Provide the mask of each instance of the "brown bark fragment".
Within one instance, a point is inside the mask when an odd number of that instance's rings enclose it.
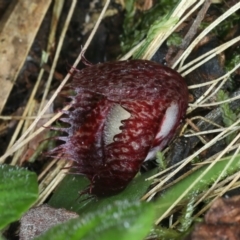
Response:
[[[56,225],[64,222],[73,218],[77,218],[78,216],[76,213],[68,211],[64,209],[55,209],[47,205],[41,205],[43,206],[36,207],[29,210],[21,219],[20,224],[21,222],[20,231],[20,240],[30,240],[43,233],[52,227]]]
[[[220,198],[215,201],[205,216],[205,222],[195,226],[194,230],[189,237],[188,240],[200,240],[204,239],[213,240],[240,240],[240,230],[239,226],[240,222],[240,196],[236,196],[228,199],[224,198]]]

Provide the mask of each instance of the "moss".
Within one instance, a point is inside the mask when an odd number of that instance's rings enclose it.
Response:
[[[167,46],[180,46],[180,45],[182,42],[182,36],[181,38],[180,34],[176,33],[174,33],[168,38],[167,42]]]
[[[147,11],[142,12],[138,11],[135,7],[135,0],[125,0],[126,8],[125,18],[123,26],[123,33],[121,37],[121,44],[122,52],[125,53],[138,44],[147,34],[149,29],[154,22],[158,22],[173,11],[178,1],[179,0],[171,0],[159,1],[154,7]]]
[[[223,122],[225,127],[229,127],[230,126],[236,122],[238,118],[237,115],[237,113],[232,110],[229,105],[229,103],[224,103],[220,105],[220,109],[221,108]],[[220,90],[218,93],[217,98],[218,101],[223,101],[229,99],[228,93],[223,91],[224,90]],[[226,137],[226,142],[227,144],[231,142],[236,136],[237,132],[236,131]]]

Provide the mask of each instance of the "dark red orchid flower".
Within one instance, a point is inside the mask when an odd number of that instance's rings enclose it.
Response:
[[[115,194],[123,190],[134,177],[139,170],[143,161],[154,158],[157,152],[163,149],[172,138],[176,130],[184,116],[187,107],[188,99],[188,90],[184,79],[175,71],[167,67],[154,62],[143,60],[131,60],[127,61],[110,62],[89,66],[82,70],[76,72],[70,85],[76,94],[72,99],[72,109],[66,113],[67,117],[60,119],[70,124],[70,128],[62,129],[68,133],[68,137],[59,137],[64,143],[52,151],[64,154],[65,158],[74,161],[73,167],[77,173],[85,176],[92,182],[86,192],[98,196]]]

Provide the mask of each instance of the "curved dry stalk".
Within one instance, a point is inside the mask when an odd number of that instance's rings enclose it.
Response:
[[[227,80],[231,74],[237,70],[240,66],[240,63],[239,63],[231,70],[222,76],[210,82],[213,84],[205,91],[205,93],[196,100],[195,103],[191,104],[189,104],[189,106],[187,110],[187,114],[188,114],[194,110],[198,107],[205,107],[207,106],[201,103],[203,103],[208,99],[213,96],[213,95],[217,93],[217,92],[220,88]],[[207,97],[207,96],[216,85],[216,84],[221,81],[222,81],[218,88],[211,94]],[[211,106],[213,106],[221,104],[221,102],[217,102],[219,103],[210,103],[214,105]],[[231,101],[233,101],[239,98],[236,98]],[[208,103],[207,107],[210,106]],[[193,85],[191,86],[196,86],[194,85]],[[202,86],[204,86],[203,84]]]
[[[36,203],[34,204],[37,205],[37,206],[43,203],[52,192],[59,183],[65,176],[67,171],[62,169],[65,168],[69,168],[71,164],[69,161],[66,165],[66,162],[62,160],[61,164],[58,164],[58,168],[57,169],[55,168],[53,173],[51,173],[51,178],[45,179],[46,180],[42,182],[39,187],[40,189],[40,195]],[[60,162],[59,160],[58,163]]]
[[[183,161],[177,163],[170,167],[158,173],[157,173],[146,179],[146,181],[148,181],[152,180],[156,178],[159,178],[160,176],[165,174],[171,170],[182,164],[184,160],[181,160]],[[219,156],[220,153],[221,155],[222,151],[221,151],[217,153],[207,159],[203,162],[199,163],[195,163],[194,165],[199,166],[205,165],[211,163]],[[240,143],[236,144],[229,149],[229,151],[235,150],[236,148],[240,147]]]
[[[224,194],[230,190],[231,190],[231,189],[234,185],[240,178],[240,173],[239,171],[236,175],[228,185],[224,187],[222,191],[219,193],[217,197],[222,196],[224,195],[222,194]],[[240,151],[238,148],[238,152]]]
[[[221,128],[219,129],[215,129],[204,131],[196,132],[192,134],[184,134],[184,137],[190,137],[202,135],[217,133],[222,131],[226,129],[227,128]],[[236,127],[231,130],[236,131],[240,129],[240,127]]]
[[[209,209],[214,201],[215,201],[225,193],[231,189],[240,177],[240,173],[237,173],[232,180],[228,185],[224,187],[222,191],[216,194],[216,197],[200,210],[194,217],[195,218],[199,217],[201,215]],[[232,160],[233,161],[235,156],[236,156],[238,152],[239,154],[240,148],[239,146],[238,148],[235,152],[230,161]],[[208,193],[210,193],[210,191],[206,193],[205,193],[195,205],[199,204],[200,202],[200,200],[204,199]],[[239,187],[239,186],[240,185],[236,186]]]
[[[198,105],[201,105],[211,98],[215,95],[216,95],[219,90],[222,89],[223,85],[227,82],[228,78],[224,78],[226,79],[223,79],[220,83],[215,89],[215,90],[208,95],[203,94],[206,96],[203,98],[203,99],[197,102],[198,101],[194,102],[197,104],[198,102]],[[210,90],[212,86],[216,86],[216,84],[214,84],[209,88]]]
[[[202,116],[197,115],[199,116],[195,116],[189,119],[192,121],[195,120],[199,120],[199,119],[208,123],[219,128],[223,128],[224,127],[216,123],[209,119]],[[185,124],[188,125],[188,123]]]
[[[200,66],[207,62],[211,59],[213,58],[230,47],[232,46],[239,41],[240,41],[240,36],[239,36],[209,51],[195,59],[191,61],[185,65],[179,68],[178,71],[179,73],[183,72],[182,74],[180,75],[184,76],[188,75],[191,72],[196,69]],[[186,71],[185,72],[182,71],[186,70]],[[203,61],[199,61],[202,60],[203,58]],[[190,69],[187,68],[191,67]]]
[[[209,81],[205,83],[196,84],[189,86],[188,85],[188,89],[192,89],[200,87],[203,87],[209,85],[213,83],[217,83],[221,81],[225,78],[227,78],[239,68],[240,68],[240,63],[238,64],[232,69],[222,76],[216,79]]]
[[[181,57],[177,60],[173,66],[173,68],[177,66],[180,62],[180,68],[182,67],[186,59],[190,54],[192,51],[203,38],[204,37],[213,29],[218,25],[224,20],[228,17],[230,16],[239,9],[240,9],[240,2],[233,6],[218,18],[206,28],[201,32],[184,52]]]
[[[51,168],[52,166],[56,164],[59,159],[57,158],[56,158],[49,163],[47,165],[43,170],[38,176],[38,181],[40,181],[45,177],[43,176],[47,175],[47,173]]]
[[[189,105],[191,104],[188,105],[187,114],[188,114],[194,110],[198,107],[200,103],[206,99],[209,93],[212,93],[210,92],[214,89],[218,82],[214,82],[199,98],[195,101],[196,102],[192,104],[194,105]],[[226,78],[225,82],[227,80]]]
[[[6,120],[33,120],[38,116],[31,115],[33,116],[29,116],[23,117],[24,116],[19,116],[13,115],[15,116],[0,116],[0,119],[8,121]],[[46,119],[51,117],[55,114],[46,114],[42,116],[41,119]]]
[[[67,30],[71,19],[73,14],[73,11],[75,7],[74,3],[64,23],[64,25],[60,35],[59,40],[50,71],[48,77],[45,87],[38,113],[39,113],[41,109],[42,109],[45,102],[50,89],[50,87],[57,63],[66,33]],[[55,1],[55,3],[53,11],[55,13],[51,23],[51,28],[49,40],[48,44],[47,49],[48,56],[54,44],[55,35],[57,30],[57,25],[58,21],[55,19],[59,20],[59,18],[63,8],[64,1]]]
[[[12,136],[10,141],[8,145],[7,151],[12,147],[18,136],[24,123],[24,121],[23,119],[26,118],[31,104],[35,96],[42,79],[43,72],[39,74],[37,81],[32,91],[29,99],[22,115],[23,118],[22,120],[19,121],[13,135]],[[5,160],[1,161],[0,162],[1,163],[5,162],[3,161]]]
[[[220,77],[220,78],[205,82],[204,83],[196,84],[188,86],[188,89],[195,89],[201,87],[207,86],[215,83],[219,83],[221,81],[225,78],[226,78],[226,74],[224,75]],[[229,74],[230,74],[234,71],[232,69],[231,72],[231,73],[226,73]],[[236,68],[233,69],[235,69],[234,72],[236,69]]]
[[[240,99],[240,96],[236,96],[236,97],[229,98],[229,99],[217,102],[205,104],[189,104],[190,107],[210,107],[220,105],[224,103],[228,103],[238,99]]]

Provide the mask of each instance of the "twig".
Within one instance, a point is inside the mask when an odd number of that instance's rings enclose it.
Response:
[[[181,46],[180,44],[179,49],[180,49],[174,58],[170,61],[169,65],[172,66],[182,54],[187,47],[189,45],[193,38],[196,34],[199,27],[199,26],[204,18],[205,15],[211,4],[211,0],[207,0],[203,5],[192,25],[182,41]]]

